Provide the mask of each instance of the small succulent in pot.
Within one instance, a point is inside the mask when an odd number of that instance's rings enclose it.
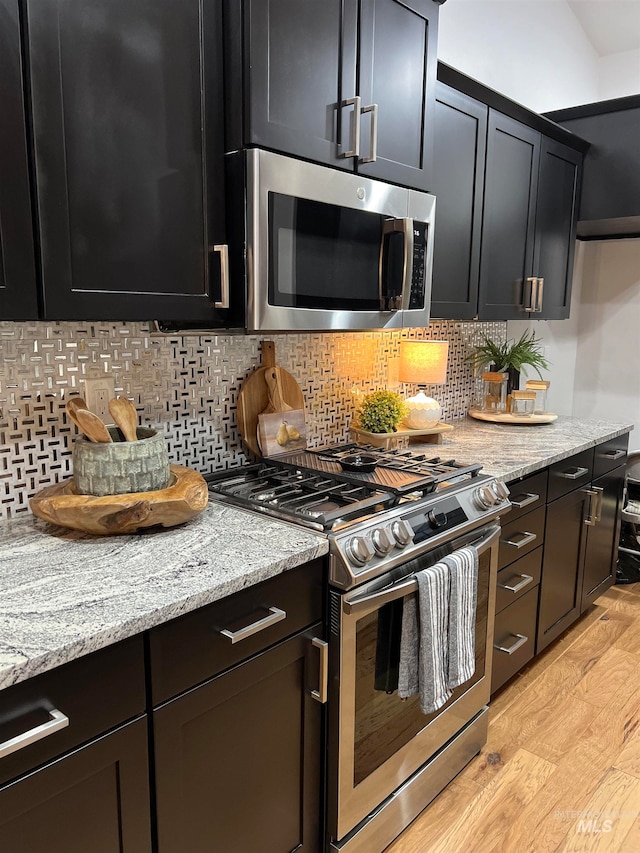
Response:
[[[386,390],[378,390],[365,395],[357,413],[358,426],[362,429],[372,433],[387,433],[396,432],[399,424],[407,413],[407,407],[399,394]]]

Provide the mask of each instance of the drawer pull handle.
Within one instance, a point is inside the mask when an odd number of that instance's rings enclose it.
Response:
[[[541,499],[538,494],[530,493],[523,493],[509,499],[513,506],[517,508],[523,508]]]
[[[0,758],[7,756],[56,732],[69,725],[69,718],[63,713],[57,709],[53,709],[48,712],[50,716],[50,720],[23,733],[0,744]]]
[[[626,455],[626,450],[617,449],[615,450],[611,450],[604,453],[603,455],[609,459],[616,460]]]
[[[581,467],[569,469],[564,472],[556,472],[557,476],[565,479],[574,480],[578,479],[584,475],[589,473],[589,468]]]
[[[328,643],[318,638],[313,638],[312,645],[318,649],[320,654],[319,688],[311,690],[311,694],[312,698],[322,704],[327,703],[328,679]]]
[[[520,549],[537,539],[537,533],[529,532],[524,531],[513,535],[512,539],[501,540],[501,543],[517,549]]]
[[[522,579],[519,582],[513,585],[500,583],[499,586],[504,589],[509,591],[515,594],[528,585],[533,581],[533,577],[526,574],[522,574],[518,576]]]
[[[230,639],[232,644],[242,641],[287,618],[287,612],[276,607],[268,607],[269,615],[252,623],[245,627],[236,631],[225,629],[220,630],[221,634]]]
[[[515,642],[510,646],[494,645],[494,649],[507,654],[511,655],[528,641],[529,638],[526,635],[516,634],[511,635],[517,638]]]

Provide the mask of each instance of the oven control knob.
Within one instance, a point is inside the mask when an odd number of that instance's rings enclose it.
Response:
[[[430,510],[427,514],[427,520],[431,528],[435,529],[439,529],[445,525],[447,521],[447,517],[446,513],[440,513]]]
[[[377,555],[382,557],[387,555],[393,550],[395,543],[389,531],[383,528],[378,528],[373,531],[372,538],[373,547]]]
[[[401,548],[406,546],[413,540],[414,532],[409,523],[404,518],[393,522],[391,526],[391,532],[396,544],[396,546]]]
[[[361,566],[365,565],[374,555],[374,551],[370,543],[366,538],[359,536],[355,536],[346,543],[345,548],[350,561],[355,564]]]
[[[473,494],[473,500],[477,508],[484,511],[489,509],[497,503],[498,499],[489,486],[479,486]]]
[[[510,493],[508,488],[505,484],[497,480],[492,483],[490,487],[493,493],[497,499],[497,503],[500,503],[508,499]]]

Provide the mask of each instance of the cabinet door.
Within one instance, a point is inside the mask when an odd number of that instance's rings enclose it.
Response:
[[[207,189],[214,218],[223,208],[222,47],[221,4],[188,0],[27,0],[37,190],[46,318],[53,319],[135,319],[217,320],[214,300],[219,299],[217,262],[212,259],[209,281],[209,245],[224,243],[220,220],[208,219]],[[219,100],[220,116],[212,115]]]
[[[544,648],[573,622],[580,614],[584,529],[584,507],[586,495],[583,489],[577,489],[550,503],[547,508],[540,600],[537,653]]]
[[[538,307],[542,310],[532,314],[533,319],[565,319],[569,317],[571,290],[575,247],[578,197],[580,182],[582,157],[580,153],[546,137],[542,137],[536,223],[534,271],[543,281]]]
[[[111,733],[0,789],[0,847],[8,853],[143,853],[151,853],[146,719],[141,719]]]
[[[341,101],[355,96],[357,0],[323,0],[249,0],[245,4],[245,20],[249,47],[245,51],[245,84],[248,88],[248,124],[245,142],[353,170],[353,158],[342,158],[339,144],[342,137],[345,149],[349,147],[354,106],[340,110]]]
[[[432,174],[431,163],[434,127],[438,5],[431,0],[360,0],[359,91],[363,108],[377,105],[377,132],[374,112],[362,112],[361,147],[358,171],[364,174],[423,190],[431,189]],[[374,157],[375,162],[366,162]]]
[[[22,58],[18,0],[0,0],[0,120],[2,127],[0,134],[0,319],[35,320],[38,314],[35,265],[31,210],[22,78]]]
[[[434,161],[433,179],[431,187],[437,198],[431,307],[431,318],[460,319],[471,319],[477,315],[480,253],[488,107],[441,83],[437,83],[436,90]]]
[[[623,491],[625,470],[623,466],[615,469],[592,483],[592,488],[598,491],[597,501],[599,505],[598,518],[593,526],[588,527],[582,588],[582,612],[615,581],[617,553],[620,529],[620,507]]]
[[[294,850],[317,851],[320,845],[321,707],[310,695],[308,682],[307,667],[314,662],[310,639],[318,625],[303,634],[299,634],[155,710],[154,729],[159,853],[246,853],[252,851],[283,853]]]
[[[534,235],[541,134],[493,110],[489,110],[489,117],[483,223],[483,239],[480,278],[479,317],[486,320],[526,319],[529,315],[524,309],[531,303],[530,282],[526,282],[532,275],[534,254]]]

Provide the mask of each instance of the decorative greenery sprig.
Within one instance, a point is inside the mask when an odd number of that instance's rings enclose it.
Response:
[[[365,395],[357,413],[359,426],[366,431],[374,433],[388,433],[397,431],[397,426],[406,415],[408,410],[400,395],[387,390],[379,390]]]
[[[465,359],[476,369],[480,369],[490,364],[495,365],[495,370],[501,372],[511,367],[519,371],[525,366],[530,366],[537,372],[538,376],[542,378],[541,370],[548,370],[549,366],[547,361],[541,353],[540,340],[536,338],[535,331],[529,332],[525,331],[517,342],[513,339],[499,344],[485,336],[483,344],[475,346],[472,351]]]

